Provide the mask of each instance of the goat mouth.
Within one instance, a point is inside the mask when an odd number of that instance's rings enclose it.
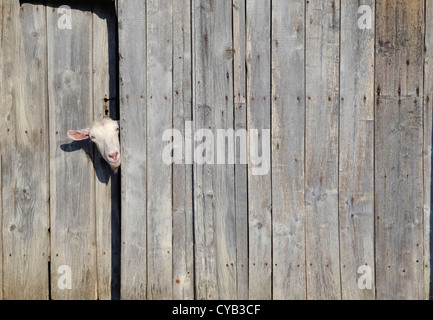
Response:
[[[120,159],[116,161],[111,161],[109,162],[110,166],[115,167],[119,167],[120,165]]]

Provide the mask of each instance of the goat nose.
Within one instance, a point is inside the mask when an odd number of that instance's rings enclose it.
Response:
[[[113,152],[115,153],[112,153],[108,155],[109,157],[110,158],[114,160],[116,160],[118,156],[119,153],[117,152]]]

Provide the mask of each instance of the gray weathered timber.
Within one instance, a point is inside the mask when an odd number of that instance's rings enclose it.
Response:
[[[2,184],[2,156],[4,153],[3,148],[5,144],[6,134],[5,130],[4,121],[5,119],[0,115],[0,262],[0,300],[3,300],[3,252],[2,228],[3,214],[3,207]],[[4,91],[4,86],[5,80],[3,71],[0,77],[0,111],[3,111],[2,107],[5,103],[4,97],[5,95]],[[3,63],[3,32],[0,32],[0,70],[4,70]],[[3,0],[0,0],[0,26],[3,26]]]
[[[119,175],[112,175],[110,169],[98,150],[94,148],[94,159],[96,175],[95,184],[95,198],[97,262],[97,272],[98,300],[108,300],[112,298],[118,298],[119,279],[116,275],[119,271],[119,265],[118,258],[120,254],[118,247],[119,236],[118,232],[119,224],[120,202],[118,198],[119,188]],[[100,120],[107,116],[118,120],[118,115],[115,104],[117,95],[117,71],[116,66],[117,50],[116,35],[117,29],[115,12],[112,7],[94,3],[92,24],[93,32],[93,94],[94,120]]]
[[[433,108],[432,100],[433,96],[433,23],[432,19],[425,19],[425,43],[424,78],[424,133],[424,142],[423,146],[424,156],[423,160],[424,176],[423,194],[424,220],[424,257],[423,262],[424,266],[424,299],[430,299],[432,295],[431,291],[430,276],[431,268],[430,264],[431,232],[431,198],[432,150],[432,129],[433,116],[432,112]],[[425,16],[430,18],[433,14],[433,1],[427,0],[425,3]]]
[[[235,299],[237,295],[236,282],[236,244],[235,221],[234,192],[234,165],[226,162],[225,154],[218,154],[219,145],[225,145],[226,139],[218,140],[217,129],[233,129],[233,56],[231,22],[231,3],[227,2],[217,4],[208,0],[198,0],[193,2],[194,29],[194,93],[193,113],[195,130],[209,129],[213,132],[215,145],[214,150],[205,150],[207,160],[205,164],[195,164],[194,171],[195,177],[194,182],[196,258],[196,283],[197,299]],[[233,139],[229,137],[224,151],[233,148]],[[223,156],[223,160],[226,164],[217,165],[219,156]],[[203,138],[196,136],[200,145]]]
[[[241,164],[240,159],[241,146],[238,142],[236,146],[235,185],[236,230],[236,239],[237,261],[236,268],[237,272],[236,276],[237,280],[237,298],[241,300],[248,299],[248,232],[248,193],[247,170],[247,164]],[[246,19],[246,14],[245,10],[246,6],[245,0],[233,0],[233,49],[234,53],[233,62],[233,77],[234,81],[233,85],[234,103],[234,131],[245,130],[247,126],[246,99],[246,67],[245,63],[246,43],[245,35]]]
[[[423,243],[424,232],[423,221],[423,65],[424,29],[424,1],[397,2],[393,1],[381,1],[376,3],[376,78],[377,98],[375,126],[375,153],[376,259],[377,299],[420,299],[424,296]]]
[[[340,260],[342,299],[375,299],[374,276],[374,142],[373,138],[374,132],[374,29],[360,29],[357,22],[360,15],[357,8],[361,5],[366,5],[372,8],[372,25],[374,25],[374,1],[368,0],[360,3],[348,0],[342,0],[341,5],[341,34],[340,93],[339,172],[339,184]],[[370,289],[361,290],[358,286],[358,278],[363,274],[371,271]],[[362,271],[358,274],[359,267],[369,267],[370,271]]]
[[[122,146],[121,193],[121,208],[122,212],[121,219],[122,258],[121,263],[121,299],[145,299],[147,288],[147,235],[146,231],[147,227],[147,196],[146,173],[147,163],[146,156],[146,108],[147,104],[146,75],[146,6],[145,0],[118,0],[119,35],[119,51],[120,113]]]
[[[259,145],[259,151],[258,156],[263,156],[270,163],[271,154],[262,154],[262,140],[265,136],[262,130],[270,130],[271,122],[271,78],[270,74],[271,58],[271,45],[270,41],[271,31],[271,2],[255,0],[248,0],[246,4],[246,50],[247,78],[247,124],[248,130],[257,129],[259,137],[254,137]],[[271,184],[271,171],[264,175],[253,175],[253,168],[257,167],[250,162],[253,151],[249,149],[248,183],[249,255],[249,299],[272,299],[272,293],[271,275],[272,269],[272,207]],[[264,142],[270,144],[270,141]]]
[[[340,277],[338,211],[338,166],[339,92],[339,51],[340,5],[339,1],[322,0],[312,1],[306,5],[306,87],[307,101],[306,105],[305,158],[305,192],[306,226],[306,245],[307,299],[341,299]]]
[[[272,134],[272,216],[273,276],[273,298],[278,300],[287,299],[306,299],[305,254],[305,222],[304,199],[304,145],[305,101],[304,46],[305,30],[304,26],[305,16],[304,1],[294,1],[290,2],[277,0],[272,3]]]
[[[185,153],[183,153],[182,164],[173,164],[173,170],[173,239],[173,299],[180,300],[194,300],[194,277],[193,204],[192,184],[193,180],[192,173],[193,167],[191,162],[185,160]],[[173,7],[173,123],[173,128],[179,130],[186,139],[186,133],[185,121],[192,121],[192,83],[191,28],[191,0],[173,0]],[[188,140],[191,144],[191,135],[190,131]]]
[[[0,107],[2,131],[2,204],[2,229],[3,269],[3,299],[47,299],[49,290],[48,273],[48,264],[49,244],[48,240],[49,212],[48,202],[49,196],[48,146],[46,80],[46,31],[45,8],[41,5],[22,4],[21,8],[18,1],[3,1],[3,17],[1,50],[2,60],[2,103]]]
[[[147,0],[39,2],[0,0],[0,299],[298,299],[426,299],[431,296],[430,287],[432,101],[433,96],[431,0],[396,1],[302,0],[242,0],[222,1],[200,0]],[[121,119],[122,169],[114,175],[91,141],[72,142],[65,133],[105,117]],[[165,164],[161,156],[180,136],[162,138],[164,131],[172,127],[181,133],[183,150],[180,163]],[[194,163],[189,156],[194,149],[205,145],[199,129],[206,129],[215,144],[204,155],[213,155],[208,164],[196,163],[203,155],[199,148]],[[242,162],[243,145],[240,137],[221,137],[246,128],[250,136],[248,165]],[[257,176],[256,156],[272,161],[269,172]],[[370,274],[372,289],[361,289],[358,284]],[[62,290],[69,269],[73,287]],[[72,29],[64,29],[64,15],[72,17]],[[264,137],[270,141],[270,153],[261,148]],[[72,8],[71,14],[57,8],[63,3]],[[229,160],[234,153],[237,164],[217,164]],[[368,21],[371,8],[372,28],[362,28]]]
[[[67,135],[68,130],[88,127],[93,118],[92,47],[92,21],[91,6],[83,5],[71,9],[73,29],[59,29],[58,24],[59,15],[65,13],[55,4],[51,4],[47,7],[48,73],[49,117],[50,129],[50,192],[51,268],[51,294],[53,299],[95,299],[97,292],[95,197],[95,176],[91,158],[94,152],[92,144],[88,141],[80,143],[71,143]],[[71,277],[72,282],[70,290],[62,290],[58,285],[57,280],[62,275],[61,266],[69,266],[72,272]]]
[[[172,166],[163,162],[161,156],[165,147],[170,141],[161,141],[164,131],[172,128],[172,6],[172,2],[161,0],[148,0],[147,5],[147,134],[147,250],[147,268],[148,272],[147,299],[172,299],[172,279]]]

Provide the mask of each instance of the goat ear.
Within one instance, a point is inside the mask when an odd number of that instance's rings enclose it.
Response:
[[[70,138],[75,141],[81,141],[89,138],[90,127],[85,129],[77,130],[71,130],[67,132],[69,138]]]

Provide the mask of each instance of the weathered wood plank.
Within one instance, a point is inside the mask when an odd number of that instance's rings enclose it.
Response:
[[[340,242],[342,299],[375,299],[374,275],[374,129],[374,1],[368,0],[358,2],[343,0],[341,4],[341,23],[340,108],[339,193]],[[367,270],[358,275],[358,270],[361,266],[371,268],[370,289],[361,290],[358,286],[358,278]],[[358,25],[358,20],[362,15],[371,18],[371,29],[361,29]],[[371,10],[358,15],[358,9],[361,5],[366,6]]]
[[[3,210],[2,182],[2,161],[3,149],[5,142],[5,131],[4,120],[2,116],[0,116],[0,179],[0,231],[2,230]],[[3,63],[4,50],[3,45],[3,0],[0,0],[0,25],[2,29],[0,33],[0,70],[4,70]],[[0,300],[3,300],[3,243],[2,236],[0,233],[0,296]],[[2,111],[2,107],[5,103],[4,100],[5,92],[3,91],[5,86],[4,72],[0,76],[0,111]]]
[[[433,23],[432,19],[425,19],[425,45],[424,68],[424,134],[424,143],[423,147],[424,155],[423,163],[424,171],[423,201],[424,213],[424,279],[424,299],[430,299],[433,295],[431,284],[431,267],[430,263],[431,233],[431,186],[432,146],[433,116],[432,112],[433,108],[432,100],[433,96]],[[425,3],[425,17],[433,17],[433,0],[427,0]]]
[[[422,103],[423,89],[424,9],[424,1],[384,1],[376,2],[376,76],[377,100],[375,126],[375,160],[376,254],[376,286],[378,299],[420,299],[424,296],[423,243],[424,234],[423,217],[423,111]]]
[[[120,266],[119,259],[120,255],[119,248],[120,235],[118,231],[120,214],[119,184],[120,180],[117,174],[112,174],[110,168],[95,147],[94,159],[96,175],[95,184],[96,218],[96,231],[98,290],[98,299],[106,300],[119,298],[119,278]],[[100,120],[106,117],[118,119],[116,107],[117,85],[118,74],[116,65],[117,51],[116,35],[117,31],[117,18],[114,11],[114,5],[95,3],[93,7],[93,64],[93,92],[94,120]]]
[[[48,147],[46,81],[46,23],[44,5],[23,4],[20,8],[19,1],[3,1],[2,48],[2,103],[0,107],[2,130],[2,181],[3,212],[2,219],[3,276],[3,299],[47,299],[49,290],[48,275],[48,267],[49,241],[48,237],[49,215],[48,199],[49,195]]]
[[[237,262],[236,267],[237,272],[236,276],[237,280],[237,296],[239,300],[248,300],[248,264],[248,186],[247,177],[248,169],[246,163],[241,163],[241,151],[242,145],[238,143],[236,147],[235,182],[236,233]],[[237,133],[240,130],[246,130],[247,126],[246,97],[246,66],[245,62],[246,54],[246,5],[245,0],[233,0],[233,43],[234,55],[233,59],[234,99],[234,128]]]
[[[341,299],[340,279],[338,220],[338,157],[339,93],[339,41],[340,19],[340,1],[323,0],[321,1],[310,1],[306,6],[306,91],[307,95],[306,120],[305,179],[306,241],[307,299]]]
[[[121,191],[121,207],[122,211],[121,226],[122,245],[121,250],[121,299],[146,299],[147,285],[147,250],[146,231],[147,227],[146,172],[147,164],[145,155],[146,155],[146,106],[147,95],[146,86],[146,33],[146,4],[144,0],[118,0],[119,44],[120,114],[122,148]]]
[[[273,273],[273,299],[306,299],[305,254],[305,223],[304,200],[304,136],[305,110],[304,33],[305,8],[303,0],[288,2],[284,0],[274,0],[272,4],[272,132],[272,213]]]
[[[227,163],[228,159],[222,160],[219,166],[218,148],[225,150],[226,138],[218,139],[217,129],[233,129],[233,77],[232,28],[232,2],[217,2],[206,0],[196,0],[194,4],[194,57],[195,61],[194,76],[194,122],[196,131],[203,129],[210,130],[214,137],[214,150],[205,150],[208,161],[204,164],[195,163],[194,199],[195,203],[196,275],[196,293],[198,299],[235,299],[237,295],[236,282],[236,248],[235,225],[234,188],[234,164]],[[228,137],[227,151],[233,148],[233,138]],[[196,136],[201,144],[203,138]],[[219,155],[225,157],[225,152]]]
[[[266,163],[270,165],[271,154],[261,147],[266,144],[270,147],[270,140],[262,142],[266,137],[265,130],[270,130],[271,122],[271,74],[270,70],[271,62],[271,45],[270,41],[271,29],[271,2],[256,0],[249,0],[246,4],[246,47],[247,81],[247,127],[249,132],[250,142],[248,174],[249,238],[249,299],[272,299],[271,275],[272,269],[272,215],[271,182],[271,170],[262,174],[258,171],[266,171]],[[262,158],[261,164],[256,166],[251,161],[251,157],[255,155]],[[257,150],[253,150],[251,140],[255,142]],[[252,130],[259,130],[253,134],[258,136],[252,137]]]
[[[166,145],[162,139],[164,131],[172,128],[172,38],[172,3],[164,0],[148,0],[147,6],[147,120],[147,202],[147,241],[148,245],[147,258],[148,278],[147,299],[171,299],[173,294],[172,271],[172,167],[163,162],[161,156]]]
[[[194,299],[194,264],[193,231],[193,190],[192,163],[185,158],[185,153],[183,153],[182,164],[173,165],[173,255],[173,300],[189,300]],[[174,92],[173,99],[173,128],[180,131],[186,139],[186,121],[192,121],[192,67],[191,50],[192,46],[191,39],[191,0],[173,0],[173,88]],[[192,140],[191,133],[189,132],[189,144]]]
[[[47,8],[48,70],[48,79],[50,134],[50,172],[51,244],[51,293],[53,299],[96,299],[97,285],[95,207],[95,177],[92,162],[88,159],[83,151],[93,156],[93,145],[87,141],[80,144],[71,143],[67,135],[67,130],[84,128],[90,125],[93,118],[92,53],[92,20],[91,5],[77,4],[69,11],[59,9],[58,4],[50,4]],[[71,268],[71,290],[59,288],[57,280],[62,275],[58,273],[60,267],[65,265]],[[58,27],[59,18],[71,14],[71,29]]]

